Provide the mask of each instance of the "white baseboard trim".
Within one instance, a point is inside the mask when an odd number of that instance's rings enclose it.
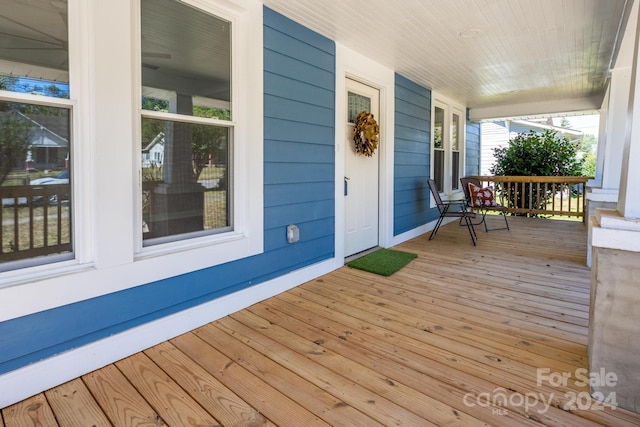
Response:
[[[343,266],[343,261],[333,258],[274,279],[154,321],[145,324],[32,364],[0,376],[0,408],[6,407],[32,396],[160,343],[283,292],[328,273]]]
[[[433,230],[438,220],[433,220],[433,221],[411,230],[393,237],[390,247],[393,246],[398,245],[406,241],[410,240],[430,231]],[[449,218],[444,220],[442,226],[449,222],[457,220]]]

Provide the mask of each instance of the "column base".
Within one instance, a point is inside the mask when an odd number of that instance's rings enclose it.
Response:
[[[162,184],[156,186],[153,193],[149,226],[149,232],[144,236],[150,238],[170,236],[204,230],[204,194],[205,188],[199,184],[193,184],[186,185]]]
[[[613,400],[622,408],[640,413],[640,322],[640,247],[635,243],[640,241],[640,225],[637,220],[626,220],[616,211],[598,210],[592,221],[594,230],[593,239],[593,258],[589,326],[589,369],[592,376],[591,383],[591,391],[594,397]]]

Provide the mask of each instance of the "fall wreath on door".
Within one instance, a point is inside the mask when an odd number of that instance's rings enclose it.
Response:
[[[363,111],[358,114],[355,125],[354,132],[354,140],[356,153],[371,157],[374,153],[378,145],[379,126],[375,119],[373,114],[365,111]]]

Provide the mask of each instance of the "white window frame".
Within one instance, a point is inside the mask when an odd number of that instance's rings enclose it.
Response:
[[[444,112],[443,137],[444,161],[444,176],[441,194],[443,199],[461,199],[464,197],[459,182],[457,189],[453,189],[452,172],[452,160],[453,154],[451,136],[451,129],[453,114],[457,114],[459,118],[458,141],[459,163],[458,165],[460,177],[464,177],[465,165],[466,123],[466,110],[464,106],[438,94],[432,94],[431,125],[431,155],[430,176],[434,177],[435,155],[435,134],[434,130],[435,126],[435,107],[441,108]]]
[[[69,20],[71,100],[54,101],[68,104],[73,108],[72,127],[74,170],[74,260],[0,274],[0,321],[6,320],[123,290],[262,253],[264,228],[263,175],[263,5],[257,0],[184,0],[189,4],[232,21],[233,67],[232,79],[234,138],[233,154],[234,212],[234,231],[142,248],[140,117],[141,66],[140,61],[140,0],[111,0],[107,3],[88,0],[69,0]]]
[[[72,195],[71,200],[70,211],[71,219],[70,223],[71,241],[71,253],[52,254],[42,257],[33,257],[12,261],[8,261],[7,265],[10,269],[2,272],[0,275],[9,278],[22,276],[24,270],[39,271],[50,271],[53,264],[68,266],[75,263],[77,249],[76,242],[76,229],[75,225],[79,210],[76,209],[75,197],[76,193],[73,189],[76,187],[75,180],[75,149],[73,125],[74,110],[77,103],[72,99],[60,98],[38,95],[0,90],[0,101],[21,104],[35,105],[58,108],[68,110],[69,114],[70,130],[69,150],[71,161],[69,166],[71,179],[70,180]],[[3,282],[0,279],[0,288]]]
[[[69,121],[70,139],[69,144],[71,181],[71,234],[72,254],[51,254],[42,263],[31,258],[11,262],[16,267],[0,273],[0,290],[19,284],[31,283],[40,279],[52,277],[86,268],[91,263],[92,249],[90,206],[89,196],[93,178],[89,177],[84,180],[78,178],[87,174],[89,168],[90,152],[86,146],[76,142],[89,139],[87,122],[77,119],[84,114],[82,109],[87,107],[87,102],[83,103],[79,95],[88,91],[88,71],[81,59],[82,52],[87,52],[87,37],[76,36],[84,29],[88,31],[86,20],[87,0],[69,0],[67,16],[69,31],[68,54],[69,66],[67,72],[62,72],[60,78],[66,77],[69,85],[69,99],[0,90],[0,100],[21,103],[55,107],[69,110]],[[78,237],[83,235],[89,238],[83,239]],[[4,307],[0,304],[0,313]],[[29,304],[19,303],[25,307]]]
[[[231,22],[232,60],[231,87],[231,100],[232,120],[228,121],[193,117],[180,117],[179,115],[142,110],[138,100],[137,139],[134,146],[139,186],[136,190],[136,260],[171,253],[177,250],[194,250],[196,256],[206,253],[208,258],[214,256],[214,265],[262,252],[262,209],[252,208],[251,201],[257,197],[262,199],[262,172],[259,178],[259,187],[254,173],[249,177],[248,172],[262,167],[262,157],[258,166],[254,161],[258,156],[248,146],[248,141],[252,141],[250,134],[254,132],[246,123],[253,123],[254,127],[262,123],[262,117],[249,119],[250,112],[255,110],[242,101],[247,98],[247,82],[239,70],[247,70],[250,58],[237,52],[247,52],[246,39],[243,35],[243,27],[242,16],[224,2],[196,0],[178,0],[188,5],[225,20]],[[228,232],[181,239],[175,235],[176,240],[148,246],[143,245],[142,230],[141,155],[140,126],[142,117],[227,127],[231,129],[230,166],[233,174],[230,199],[233,230]],[[142,85],[139,77],[137,86],[140,100],[142,94]],[[141,76],[141,61],[137,61],[136,75]],[[259,242],[255,242],[250,236],[260,234]],[[141,50],[139,36],[136,45],[138,54]],[[140,10],[138,0],[137,21],[139,27]],[[260,195],[256,194],[256,188],[260,188]],[[256,229],[256,224],[260,224],[260,230]],[[253,162],[249,161],[248,157],[253,157]]]

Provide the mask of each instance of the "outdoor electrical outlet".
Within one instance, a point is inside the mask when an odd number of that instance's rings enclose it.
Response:
[[[300,238],[299,234],[299,230],[298,226],[294,225],[290,225],[288,226],[287,227],[287,239],[288,243],[293,243],[298,242]]]

